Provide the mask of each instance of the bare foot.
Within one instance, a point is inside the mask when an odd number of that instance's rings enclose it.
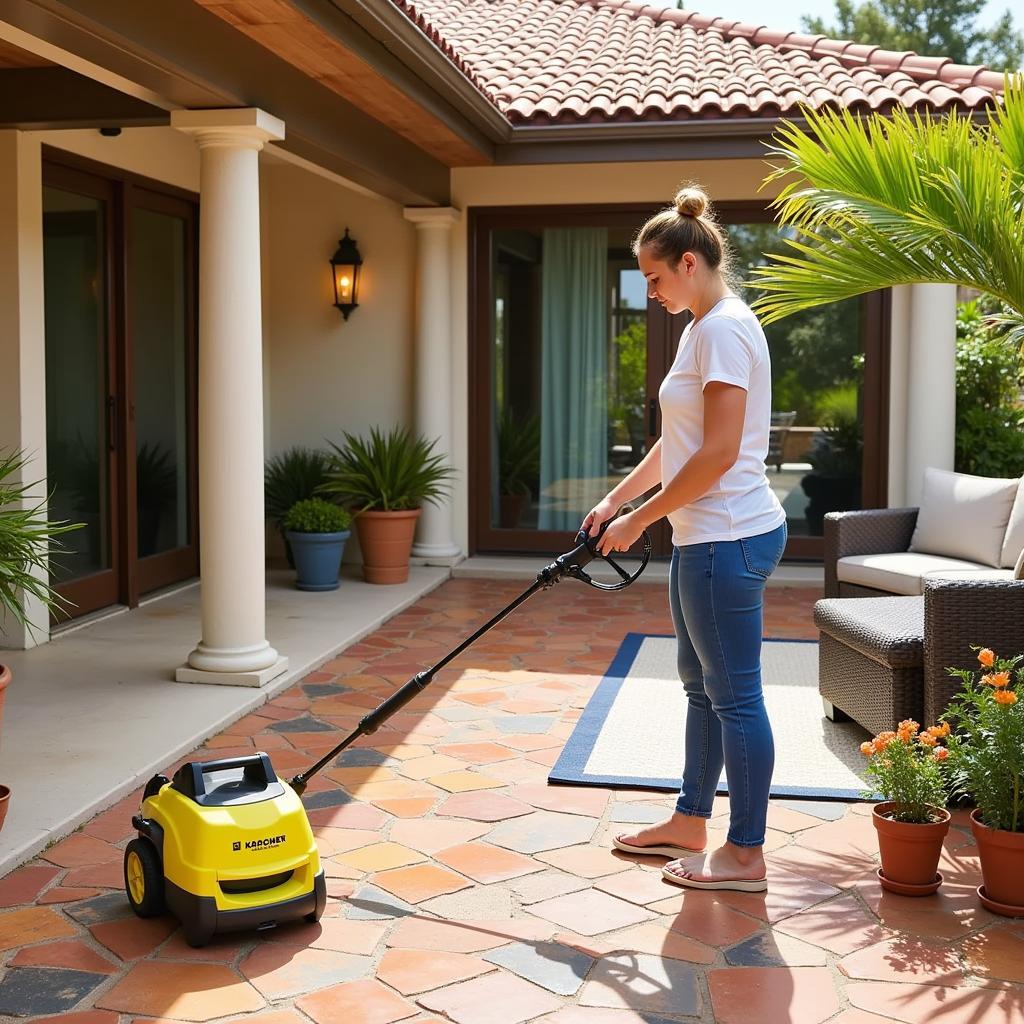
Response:
[[[761,847],[742,847],[726,842],[723,846],[708,853],[671,861],[665,865],[665,870],[678,877],[703,882],[717,882],[733,880],[760,880],[766,877],[766,867]]]
[[[631,846],[642,847],[651,847],[666,846],[687,849],[698,853],[706,847],[706,819],[674,812],[669,818],[631,833],[618,833],[616,839]]]

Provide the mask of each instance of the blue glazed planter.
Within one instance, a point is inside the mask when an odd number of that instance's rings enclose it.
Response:
[[[305,533],[286,531],[286,536],[293,552],[297,576],[296,585],[298,589],[310,591],[327,591],[339,588],[339,570],[345,544],[351,534],[351,530],[329,533]]]

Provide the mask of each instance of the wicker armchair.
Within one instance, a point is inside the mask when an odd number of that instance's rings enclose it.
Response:
[[[851,555],[875,554],[908,551],[917,520],[918,507],[905,508],[873,509],[827,513],[824,518],[824,597],[844,597],[887,596],[887,592],[837,580],[837,560]]]
[[[971,645],[991,648],[1003,657],[1024,652],[1024,580],[1003,581],[929,580],[925,582],[924,605],[923,700],[923,723],[931,726],[945,709],[949,701],[960,688],[960,681],[946,672],[947,667],[978,669],[977,656]]]

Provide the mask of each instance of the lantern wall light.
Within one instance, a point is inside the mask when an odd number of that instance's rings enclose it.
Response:
[[[347,320],[351,312],[358,304],[360,271],[363,261],[355,242],[349,235],[349,230],[346,226],[344,237],[339,242],[338,248],[330,261],[332,271],[335,305]]]

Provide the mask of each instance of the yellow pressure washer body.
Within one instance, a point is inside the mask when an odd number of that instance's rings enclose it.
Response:
[[[316,843],[300,797],[289,784],[278,779],[266,752],[255,755],[183,765],[171,780],[156,774],[146,786],[140,813],[131,820],[138,833],[125,850],[124,870],[127,895],[133,910],[141,917],[156,916],[168,910],[182,923],[185,940],[193,947],[204,946],[216,933],[273,927],[284,922],[303,919],[314,922],[322,916],[326,902],[326,884]]]

